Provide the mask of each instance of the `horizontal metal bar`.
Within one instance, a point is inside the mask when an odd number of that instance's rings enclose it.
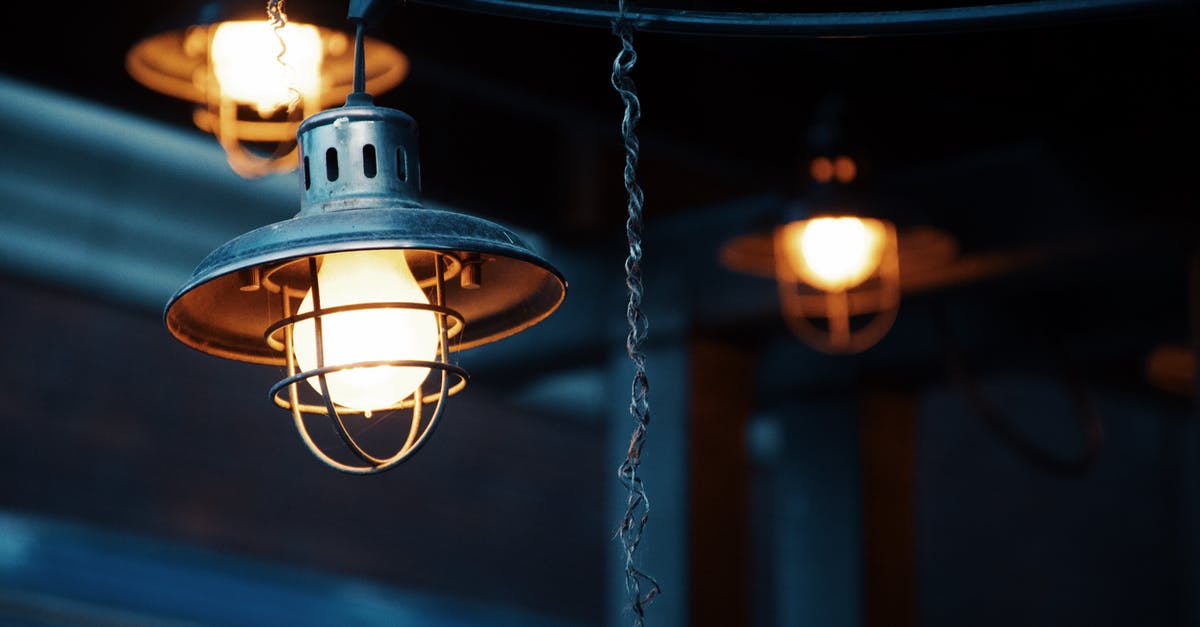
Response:
[[[1184,0],[1036,0],[1036,1],[926,9],[848,12],[776,13],[729,11],[692,11],[669,8],[633,7],[626,11],[625,18],[636,30],[648,32],[718,36],[833,38],[846,37],[899,36],[1009,29],[1122,18],[1186,7]],[[415,4],[529,20],[559,23],[578,26],[611,28],[618,15],[612,3],[588,5],[529,0],[411,0]]]

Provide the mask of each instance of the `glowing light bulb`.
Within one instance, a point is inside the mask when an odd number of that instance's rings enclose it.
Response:
[[[781,239],[789,266],[803,281],[828,292],[844,291],[859,285],[869,277],[880,264],[887,235],[886,228],[881,221],[854,217],[819,217],[785,224]]]
[[[435,314],[422,310],[379,308],[333,313],[321,317],[325,367],[365,361],[390,360],[434,360],[438,351],[439,329]],[[414,278],[401,250],[376,250],[326,255],[318,274],[322,309],[351,304],[377,302],[408,302],[429,304],[429,300]],[[381,366],[337,371],[326,376],[330,399],[341,406],[366,411],[393,406],[418,391],[430,368]],[[296,360],[302,371],[317,368],[315,323],[310,319],[295,323],[293,341]],[[305,313],[314,310],[311,289],[302,301],[297,313]],[[320,381],[313,376],[308,381],[319,393]]]
[[[264,119],[277,109],[292,102],[295,95],[293,88],[305,97],[315,98],[320,92],[321,68],[323,52],[318,28],[311,25],[288,23],[281,28],[278,37],[273,26],[268,21],[233,21],[221,23],[214,33],[209,53],[213,71],[219,84],[222,96],[236,102],[253,105]],[[280,44],[279,37],[282,37],[286,50]]]

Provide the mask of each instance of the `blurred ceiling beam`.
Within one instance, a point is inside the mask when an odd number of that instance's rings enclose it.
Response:
[[[250,181],[232,174],[217,143],[207,135],[186,132],[0,76],[0,178],[0,247],[5,271],[36,280],[45,280],[136,306],[160,308],[205,255],[226,240],[244,231],[294,214],[297,196],[294,179],[281,177]]]
[[[205,256],[230,239],[255,228],[294,216],[299,204],[298,178],[290,173],[249,180],[232,172],[218,143],[209,134],[188,131],[0,75],[0,204],[0,270],[26,278],[59,284],[127,305],[159,310]],[[521,233],[537,245],[535,234]]]

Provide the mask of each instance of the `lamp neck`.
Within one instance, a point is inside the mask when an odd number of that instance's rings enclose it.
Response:
[[[374,106],[368,94],[352,94],[345,106],[320,112],[302,122],[298,134],[302,174],[300,215],[366,208],[391,207],[420,207],[420,164],[418,152],[418,128],[413,118],[398,110]]]

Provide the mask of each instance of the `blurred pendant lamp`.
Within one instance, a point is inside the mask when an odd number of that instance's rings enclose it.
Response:
[[[318,111],[341,104],[353,88],[354,42],[344,31],[317,23],[311,15],[294,21],[285,13],[282,0],[264,3],[227,0],[203,2],[136,43],[126,55],[126,69],[134,80],[160,93],[194,103],[193,120],[198,128],[215,136],[226,153],[229,166],[243,178],[259,178],[270,174],[294,171],[299,165],[296,135],[300,122]],[[366,89],[377,94],[397,86],[407,75],[408,59],[396,48],[372,38],[368,42]]]
[[[897,317],[901,296],[901,265],[918,267],[940,264],[955,256],[958,250],[952,239],[932,229],[918,229],[900,235],[892,222],[878,215],[877,201],[863,192],[861,166],[846,143],[841,122],[843,105],[836,95],[823,102],[809,138],[811,156],[803,163],[800,190],[787,204],[779,221],[763,231],[733,238],[721,249],[721,262],[727,269],[772,279],[776,282],[782,316],[793,333],[810,346],[828,354],[854,354],[874,346],[887,334]]]
[[[842,192],[841,186],[850,186],[857,178],[857,162],[847,155],[822,155],[811,159],[809,171],[814,187],[805,199],[791,207],[787,219],[772,231],[774,271],[784,319],[795,334],[817,350],[829,353],[858,353],[874,345],[888,332],[896,317],[900,300],[899,260],[896,228],[890,221],[864,215],[863,206]]]
[[[446,398],[464,389],[468,373],[449,359],[451,353],[496,341],[526,329],[550,315],[565,298],[566,283],[558,271],[508,229],[478,217],[421,206],[416,122],[402,111],[375,106],[364,86],[363,30],[373,3],[352,2],[348,18],[357,25],[355,88],[343,105],[305,118],[299,129],[302,193],[297,216],[240,235],[212,252],[168,303],[163,316],[168,330],[185,345],[223,358],[285,367],[287,373],[268,392],[275,405],[290,411],[299,434],[314,455],[333,468],[352,474],[376,474],[406,460],[427,440],[441,416]],[[381,452],[369,450],[360,437],[366,429],[392,438]],[[321,441],[308,425],[326,419],[332,428]],[[342,453],[329,454],[330,443]]]

